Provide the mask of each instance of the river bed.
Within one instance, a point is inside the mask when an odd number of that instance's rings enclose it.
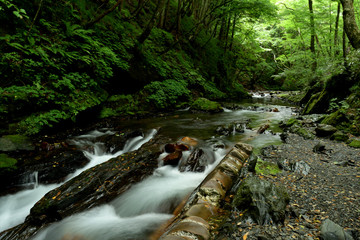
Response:
[[[89,158],[90,162],[86,167],[67,177],[67,181],[87,169],[121,154],[138,148],[156,134],[156,129],[161,128],[160,133],[173,139],[179,139],[185,136],[197,139],[198,143],[212,155],[213,159],[204,172],[200,173],[186,172],[180,173],[175,167],[158,165],[159,167],[152,176],[133,186],[129,191],[110,203],[70,217],[52,225],[33,238],[37,240],[56,239],[62,240],[75,238],[82,239],[146,239],[151,232],[164,222],[172,217],[171,210],[172,206],[177,204],[186,196],[195,189],[198,185],[226,154],[229,149],[237,142],[244,142],[252,145],[256,151],[265,146],[281,144],[278,123],[294,114],[294,109],[287,105],[271,98],[255,98],[250,101],[244,102],[240,110],[233,110],[227,109],[222,113],[215,114],[199,113],[194,114],[185,109],[169,115],[148,119],[125,121],[119,123],[123,128],[141,129],[145,132],[145,136],[132,139],[122,151],[112,154],[105,152],[101,150],[101,143],[94,143],[96,151],[83,153]],[[31,190],[27,190],[0,198],[0,231],[15,226],[23,221],[36,201],[40,199],[45,193],[61,185],[58,184],[50,185],[34,184],[35,188]],[[226,136],[219,135],[214,131],[217,127],[235,122],[245,122],[249,122],[242,133],[234,131]],[[97,134],[113,134],[108,131],[101,132],[96,130],[88,134],[74,138],[78,145],[90,140]],[[267,124],[271,127],[263,134],[257,134],[258,127]],[[225,145],[225,148],[217,148],[213,146]]]

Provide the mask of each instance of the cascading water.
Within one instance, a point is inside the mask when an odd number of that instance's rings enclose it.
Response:
[[[204,172],[199,173],[191,172],[179,172],[178,167],[166,166],[159,166],[152,176],[135,185],[129,190],[109,204],[92,209],[83,213],[74,215],[54,224],[33,238],[33,240],[46,240],[50,239],[55,240],[73,239],[77,238],[81,239],[92,240],[103,239],[101,240],[130,239],[148,239],[149,234],[164,222],[172,217],[171,211],[175,207],[194,189],[198,186],[201,182],[214,168],[225,155],[228,150],[220,148],[208,156],[213,155],[215,159],[208,159],[213,163],[206,168]],[[205,151],[214,151],[209,148]]]
[[[154,229],[172,217],[171,210],[194,189],[217,164],[227,151],[218,147],[216,151],[210,150],[216,160],[202,173],[185,172],[181,173],[176,168],[169,166],[159,166],[152,176],[133,186],[126,192],[109,204],[97,207],[85,212],[71,216],[59,222],[51,225],[31,239],[39,240],[98,239],[147,239],[148,234]],[[160,117],[156,119],[147,119],[125,123],[124,127],[135,129],[140,127],[149,129],[161,126],[163,132],[169,133],[170,137],[175,138],[182,136],[193,136],[200,139],[207,139],[207,146],[212,145],[220,146],[229,145],[239,141],[249,143],[257,149],[270,144],[277,144],[281,142],[279,135],[270,132],[278,132],[277,123],[282,120],[291,116],[292,112],[291,108],[277,105],[264,107],[256,105],[247,105],[243,108],[248,110],[233,110],[225,109],[224,113],[211,115],[207,114],[192,114],[185,111],[178,112],[174,117]],[[97,131],[76,138],[76,142],[81,145],[92,146],[93,151],[88,151],[84,154],[91,160],[87,168],[128,151],[134,150],[150,139],[157,132],[154,130],[145,137],[137,137],[128,141],[124,149],[114,155],[104,152],[104,146],[100,143],[94,143],[94,139],[103,134],[112,134],[111,132]],[[17,214],[12,209],[5,215],[9,203],[20,201],[23,197],[8,196],[6,204],[4,198],[0,198],[0,231],[23,221],[33,204],[47,192],[59,185],[54,185],[42,192],[23,210],[24,214],[15,222],[7,224],[9,220],[13,220]],[[214,130],[218,126],[248,119],[252,119],[242,133],[235,133],[228,136],[214,137]],[[257,128],[264,124],[270,124],[269,131],[264,134],[257,134]],[[29,200],[24,200],[14,208],[19,208]],[[76,172],[70,175],[67,180],[76,176],[81,172]],[[276,107],[280,112],[270,111]],[[38,185],[37,190],[47,186]],[[190,153],[184,153],[184,159]]]
[[[27,181],[24,181],[24,185],[33,186],[33,189],[29,189],[21,191],[15,194],[5,196],[0,198],[0,232],[23,222],[36,202],[44,196],[48,192],[60,186],[62,184],[54,184],[46,185],[38,184],[37,179],[37,173],[32,174],[34,175],[29,176]],[[153,137],[158,131],[154,129],[144,136],[139,136],[128,140],[125,145],[124,149],[114,154],[105,153],[102,143],[90,141],[100,136],[115,134],[110,131],[102,132],[98,131],[94,131],[87,134],[76,137],[74,141],[75,144],[80,146],[91,146],[95,149],[93,153],[85,151],[84,154],[90,160],[88,164],[74,173],[69,175],[66,179],[66,181],[78,175],[82,172],[96,165],[104,162],[113,157],[115,157],[127,152],[135,150],[139,148]]]

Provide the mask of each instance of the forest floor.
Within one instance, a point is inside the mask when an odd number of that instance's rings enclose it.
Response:
[[[279,164],[279,162],[283,163],[288,162],[304,164],[310,166],[309,173],[303,172],[283,171],[275,176],[259,176],[262,178],[272,182],[277,185],[281,185],[285,186],[290,196],[290,203],[287,212],[287,216],[283,225],[275,226],[261,226],[257,224],[241,221],[241,213],[233,210],[229,220],[232,225],[236,224],[236,226],[231,234],[231,239],[244,239],[251,240],[255,239],[268,240],[272,239],[281,240],[297,239],[302,240],[315,240],[320,238],[320,227],[324,220],[329,219],[342,227],[353,235],[355,240],[359,239],[360,225],[360,149],[352,148],[343,143],[317,138],[313,140],[306,140],[297,135],[290,134],[287,139],[285,144],[277,146],[271,146],[263,150],[260,156],[261,159]],[[314,152],[314,147],[320,142],[325,146],[325,150],[321,152]]]

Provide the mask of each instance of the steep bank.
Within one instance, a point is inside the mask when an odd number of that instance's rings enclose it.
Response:
[[[0,20],[7,23],[0,27],[1,42],[0,85],[0,134],[17,132],[28,135],[34,135],[54,127],[59,128],[72,122],[87,121],[90,117],[131,116],[171,110],[186,106],[198,97],[205,97],[212,100],[239,99],[249,97],[236,76],[235,61],[237,57],[223,49],[222,43],[212,36],[212,32],[202,26],[194,9],[182,7],[182,15],[176,31],[174,16],[178,7],[175,1],[168,1],[167,7],[158,5],[165,1],[141,1],[136,5],[123,1],[58,1],[54,3],[47,1],[14,1],[12,5],[3,6],[0,11]],[[167,13],[168,23],[161,25],[158,14],[161,6]]]

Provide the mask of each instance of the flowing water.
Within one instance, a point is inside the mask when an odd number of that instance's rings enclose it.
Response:
[[[34,174],[28,177],[27,181],[25,181],[24,185],[32,185],[34,189],[29,189],[21,191],[15,194],[5,196],[0,198],[0,232],[23,222],[34,204],[39,200],[48,192],[60,186],[62,184],[54,184],[46,185],[38,184],[37,173],[35,172]],[[141,147],[141,145],[148,141],[156,134],[157,130],[151,130],[145,137],[139,136],[127,141],[125,145],[124,149],[114,154],[105,153],[102,143],[94,142],[94,138],[104,135],[115,134],[109,131],[103,132],[95,130],[96,131],[91,132],[86,135],[79,136],[74,138],[73,142],[80,147],[83,146],[94,146],[94,152],[83,152],[90,160],[88,164],[74,173],[69,175],[66,179],[66,181],[78,175],[82,172],[96,165],[106,161],[113,157],[118,156],[126,152],[135,150]]]
[[[213,159],[209,160],[210,164],[203,173],[179,172],[176,167],[159,165],[154,174],[131,188],[112,202],[72,216],[52,225],[32,238],[36,240],[97,239],[109,240],[114,239],[147,239],[150,233],[160,225],[172,217],[171,210],[199,185],[207,175],[221,160],[232,146],[239,141],[248,143],[258,149],[271,144],[281,144],[278,125],[279,121],[290,117],[293,113],[291,108],[270,99],[259,98],[250,103],[244,103],[244,110],[234,110],[225,109],[224,113],[214,114],[192,114],[185,109],[174,114],[151,119],[123,122],[123,127],[135,129],[154,129],[161,127],[161,133],[175,139],[179,139],[184,136],[189,136],[198,140],[200,145]],[[3,225],[3,222],[13,218],[16,214],[14,209],[7,211],[8,207],[1,208],[7,201],[12,203],[16,199],[22,199],[20,195],[26,191],[13,195],[0,198],[0,231],[21,222]],[[123,151],[119,152],[114,155],[103,152],[100,143],[95,143],[93,153],[85,152],[86,156],[91,160],[89,167],[93,166],[135,148],[127,145]],[[217,136],[215,132],[216,127],[238,121],[244,121],[250,118],[249,128],[242,133],[233,132],[228,136]],[[31,207],[43,194],[58,186],[40,186],[31,191],[35,191],[44,187],[43,192],[39,193],[26,210],[21,211],[25,217]],[[111,133],[92,132],[87,136],[80,136],[75,140],[77,144],[89,144],[94,135]],[[145,138],[133,139],[128,143],[144,142],[150,139],[157,132],[153,130]],[[265,134],[257,134],[257,127],[268,123],[270,127]],[[67,178],[71,179],[80,173],[76,172]],[[26,204],[27,200],[18,203],[18,207]],[[268,111],[277,108],[278,112]],[[222,145],[226,148],[217,147]]]

